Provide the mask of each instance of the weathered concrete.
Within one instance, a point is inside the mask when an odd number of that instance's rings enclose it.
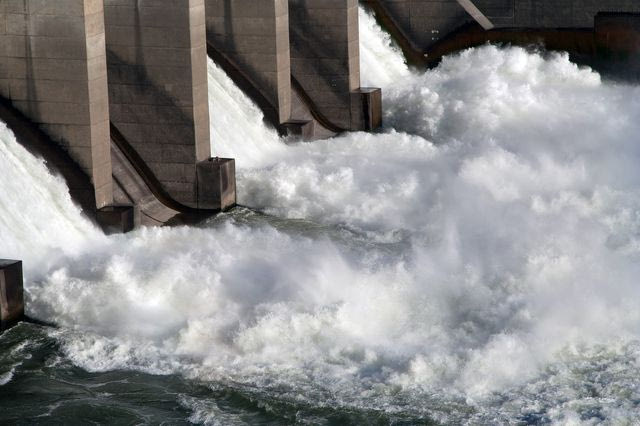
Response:
[[[215,157],[197,164],[198,194],[198,208],[203,209],[224,211],[231,207],[235,206],[236,200],[235,161],[232,159]]]
[[[358,0],[290,0],[289,5],[291,55],[291,74],[296,78],[322,114],[335,125],[340,128],[358,130],[363,128],[362,114],[352,115],[352,93],[358,91],[360,87],[358,13]]]
[[[377,129],[382,126],[382,98],[381,89],[377,88],[361,88],[357,91],[352,93],[351,101],[352,103],[352,109],[351,113],[352,117],[356,117],[356,121],[362,123],[361,130],[371,131]]]
[[[179,202],[192,207],[197,206],[196,163],[210,157],[206,40],[204,0],[182,0],[178,2],[167,0],[104,0],[105,12],[110,120],[134,148],[170,196]]]
[[[461,0],[363,0],[364,3],[376,3],[381,5],[402,34],[418,49],[429,55],[431,48],[444,40],[452,34],[475,22],[486,30],[495,29],[510,29],[537,30],[593,28],[595,16],[600,12],[640,12],[640,2],[632,0]]]
[[[640,14],[620,13],[601,13],[595,16],[595,43],[600,62],[597,66],[610,74],[637,82],[640,78]]]
[[[277,123],[286,123],[291,118],[291,96],[288,0],[206,0],[206,21],[208,42],[218,51],[225,55],[246,73],[268,100],[272,111],[264,111],[268,115],[273,114]]]
[[[160,226],[166,224],[180,213],[176,210],[171,208],[163,204],[153,193],[141,175],[114,141],[111,146],[112,162],[112,174],[114,182],[114,202],[118,205],[129,205],[133,206],[134,220],[134,226],[138,227],[142,225],[147,226]]]
[[[23,281],[22,261],[0,259],[0,332],[23,318],[24,314]]]
[[[99,209],[96,216],[98,222],[106,234],[126,233],[132,231],[134,228],[134,207],[131,205],[113,205]]]
[[[377,3],[381,5],[402,34],[409,40],[415,49],[425,52],[433,45],[437,43],[444,37],[469,22],[473,22],[473,18],[469,14],[457,0],[366,0],[365,3]]]
[[[40,126],[55,142],[59,143],[90,177],[95,190],[95,203],[98,208],[112,203],[111,163],[109,149],[109,138],[106,61],[104,43],[105,38],[102,0],[59,0],[53,1],[31,0],[1,0],[0,5],[0,94],[29,119]]]
[[[600,12],[640,12],[640,2],[633,0],[473,0],[476,5],[494,24],[498,28],[514,27],[519,28],[536,28],[540,29],[557,28],[592,28],[594,24],[594,18]]]

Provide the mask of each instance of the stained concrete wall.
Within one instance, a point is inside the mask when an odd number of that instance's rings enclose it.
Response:
[[[473,0],[478,8],[498,27],[564,28],[590,28],[594,26],[595,15],[599,12],[640,12],[640,3],[636,0]]]
[[[592,28],[597,12],[640,12],[640,2],[633,0],[431,0],[368,0],[364,2],[377,1],[381,3],[406,37],[418,48],[425,51],[451,33],[467,24],[477,21],[486,28],[481,19],[474,19],[465,8],[469,9],[468,5],[475,6],[494,28],[517,28],[540,29],[567,28]]]
[[[196,163],[210,157],[205,10],[204,0],[104,0],[108,73],[110,119],[146,163],[167,192],[177,201],[192,206],[197,204]]]
[[[426,50],[442,38],[466,23],[473,22],[472,18],[457,0],[375,0],[382,4],[404,34],[418,49]]]
[[[102,0],[0,0],[0,95],[10,100],[15,107],[37,124],[54,140],[60,144],[91,178],[95,189],[95,199],[97,207],[102,207],[112,202],[111,158],[110,153],[104,21]]]
[[[363,125],[361,114],[352,114],[352,111],[359,111],[358,107],[352,108],[352,98],[359,102],[360,96],[354,94],[360,87],[358,17],[358,0],[289,0],[289,9],[291,57],[291,68],[293,76],[297,79],[322,113],[337,126],[347,129],[362,129]]]
[[[288,0],[205,0],[206,12],[207,38],[215,49],[225,55],[255,83],[275,110],[273,113],[279,123],[284,123],[291,118],[291,95],[289,33]]]

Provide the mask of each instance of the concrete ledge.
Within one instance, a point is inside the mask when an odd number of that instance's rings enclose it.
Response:
[[[377,129],[382,126],[382,96],[380,88],[369,88],[363,87],[351,93],[351,112],[354,123],[353,130],[362,130],[369,131]]]
[[[292,136],[301,138],[303,140],[312,140],[315,135],[315,122],[312,120],[290,120],[280,125],[284,130],[285,136]]]
[[[7,329],[23,318],[24,314],[23,281],[22,262],[15,260],[0,259],[0,331]]]
[[[233,207],[236,203],[235,159],[221,158],[216,157],[200,162],[196,164],[198,209],[223,211]]]
[[[126,233],[134,229],[135,224],[134,217],[134,207],[129,205],[112,205],[101,208],[97,211],[96,215],[98,223],[106,234]]]

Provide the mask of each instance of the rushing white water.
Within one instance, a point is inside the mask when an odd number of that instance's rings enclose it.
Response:
[[[377,24],[372,14],[367,12],[364,8],[360,8],[359,12],[361,84],[363,87],[381,87],[385,92],[391,88],[397,83],[406,78],[411,78],[409,70],[405,63],[401,51],[393,42],[388,34],[382,31]]]
[[[126,236],[100,237],[71,204],[59,180],[48,176],[41,163],[24,153],[5,129],[0,130],[4,179],[2,204],[0,256],[29,258],[29,313],[64,326],[54,332],[70,359],[87,370],[136,369],[154,373],[176,372],[194,378],[272,391],[291,401],[426,413],[441,421],[486,423],[543,419],[561,423],[633,421],[640,413],[640,309],[640,174],[636,165],[640,162],[640,88],[603,82],[598,74],[570,63],[566,55],[543,55],[518,48],[481,47],[449,57],[435,70],[412,75],[369,17],[362,17],[363,80],[384,87],[386,131],[378,135],[358,133],[310,144],[284,145],[262,124],[261,115],[213,64],[209,64],[214,152],[237,158],[240,202],[288,220],[267,219],[244,211],[198,227],[142,229]],[[216,404],[187,398],[195,421],[221,420]]]
[[[264,116],[261,110],[256,106],[252,102],[214,62],[209,57],[208,61],[210,112],[210,127],[212,150],[214,156],[235,158],[238,168],[258,167],[270,157],[281,153],[286,150],[275,130],[267,127],[263,122]]]
[[[42,160],[35,158],[17,143],[13,134],[9,131],[4,123],[0,122],[0,168],[5,174],[2,181],[2,196],[0,196],[0,257],[16,258],[29,262],[54,262],[56,257],[78,255],[82,252],[86,239],[101,240],[101,233],[95,230],[89,221],[81,217],[78,208],[71,203],[70,196],[63,180],[48,173]]]

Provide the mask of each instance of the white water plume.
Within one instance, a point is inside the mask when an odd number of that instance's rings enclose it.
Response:
[[[224,72],[221,68],[208,57],[208,81],[211,144],[212,152],[214,156],[235,158],[238,168],[259,167],[269,156],[283,152],[285,148],[281,142],[275,129],[267,127],[264,122],[264,114],[233,82]]]
[[[36,253],[63,252],[43,271],[29,269],[30,313],[65,327],[51,332],[61,341],[68,357],[87,370],[138,369],[154,373],[180,373],[188,377],[277,392],[282,398],[318,405],[367,407],[395,413],[407,410],[447,422],[493,423],[523,421],[622,423],[637,418],[640,317],[640,213],[640,147],[640,88],[604,82],[596,72],[573,65],[565,54],[544,55],[516,48],[485,46],[445,58],[437,69],[380,82],[384,89],[386,130],[380,134],[355,133],[325,141],[285,146],[263,127],[258,113],[211,64],[212,125],[226,124],[213,134],[226,141],[216,145],[222,154],[237,157],[239,193],[242,203],[286,219],[279,222],[244,210],[199,227],[145,229],[92,244],[58,239]],[[59,182],[51,187],[41,164],[25,156],[7,169],[19,186],[32,185],[51,198],[60,191]],[[386,64],[401,60],[375,27],[365,26],[362,60],[388,55]],[[60,202],[46,201],[47,214],[65,219],[56,232],[76,229],[78,217],[66,196]],[[16,226],[3,226],[2,234],[12,247],[39,247],[36,233],[15,231]],[[42,195],[6,197],[3,212],[31,211]],[[198,420],[207,418],[206,403],[196,402]],[[67,246],[82,246],[82,257],[66,253]],[[14,150],[12,138],[4,137],[2,150]],[[225,95],[228,107],[215,107],[216,97]],[[372,85],[377,74],[362,70]],[[375,56],[365,46],[377,44]]]
[[[30,263],[51,262],[58,256],[77,255],[82,252],[87,239],[101,240],[101,233],[95,230],[89,221],[81,216],[79,208],[71,203],[68,190],[62,178],[51,175],[46,169],[42,160],[34,157],[19,145],[4,123],[0,122],[0,169],[4,174],[2,182],[2,193],[0,197],[0,258],[20,259]]]

